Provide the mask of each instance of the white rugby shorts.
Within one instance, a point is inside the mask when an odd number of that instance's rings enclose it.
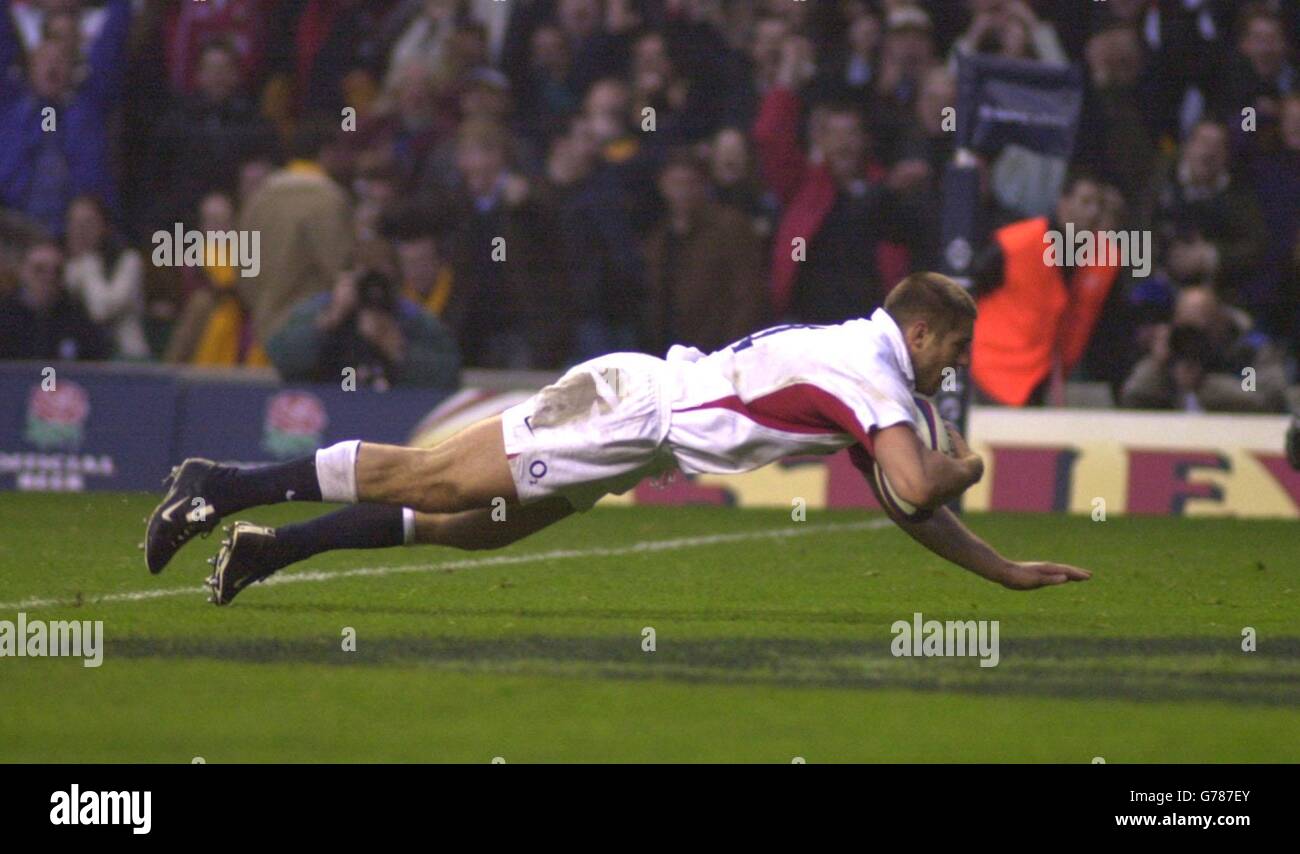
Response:
[[[671,417],[665,386],[669,366],[662,360],[645,354],[615,353],[579,364],[527,400],[502,412],[505,447],[520,503],[528,504],[556,494],[565,497],[577,511],[589,510],[604,494],[623,494],[648,477],[654,477],[676,468],[675,460],[665,444]]]

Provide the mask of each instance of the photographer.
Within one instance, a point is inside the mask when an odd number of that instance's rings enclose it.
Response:
[[[1285,371],[1277,348],[1254,328],[1247,314],[1223,303],[1209,286],[1186,287],[1178,296],[1171,325],[1158,327],[1151,353],[1137,364],[1124,385],[1120,405],[1129,408],[1174,409],[1192,412],[1284,412]]]
[[[356,386],[383,390],[395,385],[423,385],[454,389],[459,383],[460,356],[453,339],[438,319],[415,303],[401,296],[390,262],[382,261],[340,274],[331,292],[310,297],[294,306],[286,323],[268,342],[266,351],[284,380],[335,382],[345,378],[344,369],[355,368]]]

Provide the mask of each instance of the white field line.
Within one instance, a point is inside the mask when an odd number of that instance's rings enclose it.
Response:
[[[893,524],[889,519],[873,519],[860,522],[791,526],[763,531],[750,531],[637,542],[626,546],[603,548],[565,549],[525,554],[460,559],[434,564],[370,567],[330,572],[306,571],[272,575],[263,583],[267,585],[319,582],[355,577],[373,577],[403,574],[439,572],[526,564],[546,561],[613,557],[662,552],[757,540],[786,539],[800,536],[876,530]],[[207,586],[181,587],[107,594],[87,597],[80,600],[65,598],[32,598],[16,602],[0,603],[0,611],[26,610],[81,605],[144,601],[175,596],[208,593]]]

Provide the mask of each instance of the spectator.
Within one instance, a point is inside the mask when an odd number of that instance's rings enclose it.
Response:
[[[1045,63],[1060,65],[1069,61],[1053,23],[1037,16],[1029,4],[1021,0],[1002,0],[994,3],[975,3],[976,10],[969,28],[955,41],[953,49],[955,53],[973,54],[978,53],[1012,59],[1032,60]]]
[[[1174,287],[1165,276],[1149,269],[1147,277],[1139,275],[1130,267],[1120,266],[1091,333],[1083,356],[1068,379],[1105,383],[1111,393],[1111,400],[1119,401],[1123,385],[1134,365],[1145,355],[1154,334],[1150,324],[1168,322],[1174,299]],[[1119,190],[1111,184],[1103,184],[1098,232],[1133,231],[1134,221]]]
[[[712,182],[713,194],[718,202],[740,211],[750,217],[756,233],[766,241],[772,236],[778,214],[778,205],[774,196],[763,188],[758,178],[749,141],[742,130],[728,126],[715,134],[708,148],[709,162],[709,176]]]
[[[386,29],[398,31],[398,35],[393,38],[386,65],[389,70],[384,87],[390,90],[398,86],[398,76],[415,61],[427,69],[440,68],[457,24],[456,17],[458,0],[410,0],[393,9],[385,23]]]
[[[599,160],[595,140],[586,120],[573,121],[568,134],[555,140],[548,159],[547,175],[551,199],[560,227],[563,288],[573,311],[573,338],[569,361],[583,361],[605,353],[639,349],[644,296],[643,263],[631,221],[621,199],[623,185],[616,171]]]
[[[154,132],[150,162],[154,167],[145,173],[152,202],[150,220],[155,228],[168,229],[195,210],[202,196],[210,190],[232,188],[237,184],[241,163],[274,150],[275,138],[271,124],[261,117],[255,105],[242,94],[243,85],[238,54],[231,41],[219,40],[205,45],[198,55],[195,93],[180,99],[163,118]]]
[[[778,14],[764,14],[754,22],[752,35],[742,62],[746,72],[743,80],[745,87],[737,96],[736,112],[730,117],[737,124],[752,125],[762,98],[777,84],[782,65],[784,44],[791,32],[786,19]]]
[[[294,305],[306,297],[328,288],[345,267],[353,244],[350,204],[345,191],[322,169],[321,158],[328,153],[337,126],[333,120],[322,116],[306,119],[295,135],[290,160],[283,168],[269,176],[240,212],[239,227],[243,233],[260,233],[260,268],[258,276],[239,276],[235,285],[250,314],[256,342],[265,343],[279,328]]]
[[[484,121],[512,128],[513,101],[508,78],[496,69],[485,67],[472,70],[460,84],[459,109],[461,123],[476,120]],[[456,172],[456,137],[450,133],[440,140],[429,154],[419,170],[420,178],[419,192],[423,195],[434,195],[455,188],[458,180]],[[530,175],[541,174],[540,160],[528,136],[518,132],[512,132],[512,154],[517,171]]]
[[[600,0],[556,0],[556,21],[564,35],[571,54],[576,60],[572,74],[577,91],[587,91],[597,80],[621,74],[627,67],[629,32],[636,23],[629,10],[627,0],[607,0],[604,21]]]
[[[898,170],[917,183],[911,195],[919,221],[919,227],[912,241],[914,269],[937,270],[945,265],[940,244],[944,176],[955,155],[955,135],[952,131],[955,115],[947,112],[956,108],[957,92],[956,76],[945,66],[934,66],[923,76],[916,102],[915,121],[903,139],[898,155]],[[980,201],[987,205],[987,195]]]
[[[637,234],[644,235],[659,216],[655,183],[656,156],[645,141],[647,135],[635,130],[632,120],[632,92],[622,79],[606,78],[594,84],[584,98],[583,127],[595,144],[602,168],[610,173],[610,180],[618,182],[620,202]]]
[[[450,250],[454,225],[447,212],[424,205],[408,205],[393,210],[382,217],[380,227],[383,238],[393,243],[396,249],[398,278],[402,296],[440,319],[451,320],[447,310],[453,303],[459,308],[464,309],[463,301],[452,299],[457,283]]]
[[[1124,387],[1121,402],[1125,407],[1237,412],[1286,412],[1286,377],[1280,352],[1266,337],[1254,330],[1248,314],[1224,304],[1209,286],[1196,286],[1184,289],[1177,300],[1172,325],[1162,328],[1151,354],[1137,365]]]
[[[275,170],[275,164],[266,154],[262,154],[240,163],[237,182],[237,198],[240,206],[247,204],[264,182]]]
[[[411,186],[419,179],[440,137],[454,133],[455,121],[453,116],[439,106],[438,93],[431,70],[423,60],[413,59],[396,71],[392,83],[373,114],[360,124],[355,134],[349,134],[348,147],[391,165],[403,186]]]
[[[199,227],[205,236],[203,266],[182,268],[183,289],[187,298],[164,355],[164,361],[210,366],[261,366],[269,364],[262,348],[254,341],[249,313],[236,287],[240,274],[229,258],[222,258],[219,249],[221,236],[232,232],[236,224],[235,210],[229,195],[215,191],[204,198],[199,207]]]
[[[520,100],[522,111],[521,117],[529,137],[540,144],[548,144],[553,136],[561,132],[564,119],[578,111],[581,105],[581,95],[573,75],[573,58],[562,31],[552,23],[536,28],[531,38],[528,68],[530,72],[523,84],[526,88]]]
[[[344,106],[355,106],[360,114],[363,110],[361,93],[370,94],[379,87],[382,60],[369,35],[380,27],[385,4],[358,0],[308,0],[301,12],[287,27],[283,37],[292,39],[293,81],[299,115],[325,111],[336,116]]]
[[[1259,201],[1266,237],[1259,274],[1246,291],[1244,303],[1253,307],[1262,324],[1270,334],[1294,341],[1300,334],[1300,282],[1295,275],[1300,269],[1296,261],[1300,248],[1300,91],[1284,97],[1281,104],[1277,143],[1271,150],[1259,154],[1251,164],[1254,190]]]
[[[1218,281],[1234,294],[1250,279],[1263,252],[1264,223],[1253,195],[1248,186],[1234,180],[1228,168],[1229,156],[1227,132],[1223,125],[1206,120],[1197,124],[1185,142],[1180,155],[1157,197],[1155,229],[1158,244],[1164,247],[1165,264],[1171,276],[1180,283]]]
[[[802,102],[795,89],[808,81],[813,71],[807,61],[812,49],[805,39],[792,38],[787,45],[779,84],[764,99],[754,131],[765,182],[785,206],[772,249],[771,305],[775,317],[814,323],[836,323],[867,314],[885,298],[883,282],[901,280],[902,266],[887,270],[885,243],[904,241],[914,226],[914,215],[902,196],[884,182],[884,170],[867,159],[868,141],[859,112],[853,105],[838,102],[819,106],[810,117],[810,152],[801,151],[797,141]]]
[[[1052,22],[1039,18],[1023,0],[1002,0],[998,2],[974,2],[975,11],[970,28],[955,41],[952,52],[954,56],[977,54],[1011,60],[1027,60],[1053,65],[1065,65],[1069,62]],[[1040,217],[1050,213],[1060,193],[1069,165],[1065,158],[1032,150],[1022,145],[1007,144],[991,164],[990,175],[992,195],[1008,219]]]
[[[869,102],[868,129],[882,158],[892,162],[900,144],[913,125],[916,101],[924,75],[937,63],[930,16],[918,6],[904,3],[891,10],[885,18],[885,33],[880,53],[879,72],[875,77],[872,96]]]
[[[762,245],[748,218],[741,212],[709,200],[706,167],[688,152],[678,152],[667,161],[660,174],[659,187],[666,205],[666,219],[652,232],[646,248],[648,293],[644,311],[650,352],[663,353],[674,343],[685,343],[707,352],[721,348],[764,325],[767,318],[767,295],[762,273]]]
[[[354,202],[354,235],[359,244],[379,238],[385,215],[395,206],[403,193],[403,187],[391,165],[380,158],[368,163],[364,157],[358,164],[357,174],[352,183]]]
[[[92,321],[105,329],[112,341],[114,358],[140,360],[149,358],[150,352],[144,335],[143,260],[139,252],[123,244],[112,231],[102,201],[90,196],[79,196],[69,205],[66,238],[67,262],[64,269],[64,281],[69,294],[80,301]]]
[[[653,116],[655,138],[666,146],[700,141],[712,130],[712,123],[717,114],[701,96],[702,85],[681,74],[669,51],[669,43],[661,32],[646,32],[633,43],[631,75],[633,98],[632,116],[644,126],[648,116]]]
[[[267,27],[268,0],[225,0],[219,3],[173,3],[163,24],[166,68],[169,86],[176,93],[187,96],[203,89],[204,57],[209,45],[218,41],[229,48],[233,75],[247,81],[257,81],[260,77],[265,59],[266,47],[263,42]]]
[[[1128,201],[1135,221],[1145,223],[1149,221],[1154,191],[1151,180],[1157,165],[1157,129],[1150,111],[1151,94],[1144,85],[1144,58],[1137,30],[1124,25],[1113,25],[1092,36],[1086,45],[1089,81],[1076,147],[1075,162],[1113,183]]]
[[[843,44],[839,46],[812,84],[815,90],[824,97],[831,98],[848,96],[868,100],[871,96],[871,88],[877,74],[878,54],[882,40],[882,25],[879,17],[864,7],[849,21]],[[779,62],[779,42],[777,56]]]
[[[0,208],[0,295],[12,292],[19,286],[19,273],[28,247],[34,242],[47,238],[47,234],[38,223],[20,213]]]
[[[988,401],[1011,406],[1047,403],[1064,406],[1064,381],[1082,359],[1114,287],[1120,269],[1112,265],[1074,266],[1074,245],[1063,246],[1069,258],[1050,265],[1045,254],[1049,234],[1093,232],[1106,226],[1105,188],[1091,177],[1080,175],[1072,178],[1056,207],[1055,215],[1016,222],[995,231],[991,246],[977,263],[974,284],[979,312],[975,325],[971,372],[978,392]]]
[[[63,258],[59,244],[47,239],[35,242],[26,249],[19,273],[19,286],[16,291],[0,297],[0,359],[55,360],[97,360],[109,357],[112,348],[101,329],[94,324],[76,299],[63,289],[61,274]]]
[[[18,61],[20,49],[9,21],[7,0],[0,0],[0,70],[6,72],[0,76],[0,205],[23,212],[58,237],[64,232],[66,207],[78,194],[94,194],[105,201],[110,210],[116,211],[117,195],[109,160],[108,116],[120,93],[125,66],[125,51],[130,19],[130,0],[110,0],[107,18],[88,55],[87,75],[79,81],[75,75],[76,61],[63,42],[45,41],[28,56],[26,79],[13,80],[7,72]]]
[[[73,58],[76,69],[74,73],[84,74],[83,58],[83,35],[80,23],[80,17],[75,10],[58,10],[44,16],[40,31],[40,41],[61,45]],[[93,40],[87,39],[85,43],[93,43]]]
[[[550,213],[525,178],[511,171],[510,137],[500,125],[480,120],[466,123],[459,133],[456,159],[461,188],[454,200],[456,218],[462,223],[460,234],[461,257],[457,267],[457,279],[463,283],[450,310],[461,320],[456,330],[461,349],[471,364],[500,368],[556,367],[566,351],[565,320],[551,251],[555,243]]]
[[[1191,0],[1175,3],[1153,3],[1148,0],[1112,0],[1089,9],[1100,19],[1091,32],[1101,32],[1116,24],[1127,28],[1140,36],[1144,70],[1141,86],[1146,110],[1152,127],[1161,138],[1179,139],[1191,125],[1203,116],[1207,107],[1207,94],[1220,89],[1225,59],[1221,36],[1222,28],[1215,18],[1216,5],[1208,0]]]
[[[13,26],[25,52],[31,53],[45,40],[63,41],[78,52],[82,42],[92,43],[104,22],[106,10],[102,8],[78,8],[81,0],[14,0],[11,10]],[[72,33],[65,31],[70,20],[73,28]]]
[[[312,295],[293,307],[287,319],[268,342],[267,351],[280,374],[287,381],[346,382],[348,369],[353,369],[356,386],[384,390],[395,385],[429,385],[451,390],[458,386],[460,359],[451,335],[434,316],[401,295],[390,260],[339,275],[331,292]]]
[[[1230,127],[1240,127],[1243,107],[1252,107],[1255,111],[1259,129],[1268,130],[1275,126],[1279,115],[1281,97],[1300,90],[1300,74],[1289,60],[1290,47],[1282,17],[1261,3],[1249,3],[1241,12],[1238,24],[1237,52],[1228,69],[1228,76],[1219,107],[1223,121]]]

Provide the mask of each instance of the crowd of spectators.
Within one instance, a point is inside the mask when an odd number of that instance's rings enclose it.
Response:
[[[958,56],[980,54],[1082,68],[1086,80],[1081,125],[1070,162],[1058,165],[1013,147],[979,163],[981,239],[972,287],[993,314],[1016,274],[1009,227],[1028,221],[1151,232],[1155,259],[1149,276],[1120,268],[1067,354],[1022,383],[989,382],[982,398],[1005,403],[1053,402],[1060,380],[1104,381],[1118,404],[1158,408],[1282,410],[1296,373],[1300,312],[1300,1],[1164,0],[941,0],[0,0],[0,358],[109,358],[209,365],[273,365],[286,380],[332,379],[351,366],[364,384],[454,384],[460,366],[555,369],[613,349],[661,353],[678,341],[709,351],[772,322],[832,323],[869,313],[908,271],[940,268],[943,173],[954,156],[954,133],[942,117],[956,102]],[[209,237],[185,264],[158,262],[156,233],[258,234],[253,269]],[[1249,367],[1255,394],[1233,392]]]

